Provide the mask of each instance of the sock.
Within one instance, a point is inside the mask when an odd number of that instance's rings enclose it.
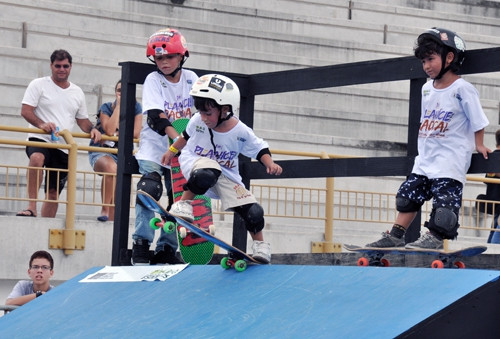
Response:
[[[402,226],[398,224],[394,224],[390,232],[390,236],[391,235],[397,238],[401,239],[404,235],[406,231],[406,229]]]

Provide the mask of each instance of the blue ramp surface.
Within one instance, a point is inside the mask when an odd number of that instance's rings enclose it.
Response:
[[[496,280],[500,275],[500,271],[464,270],[441,270],[422,268],[390,268],[334,266],[295,266],[270,265],[249,267],[243,274],[216,266],[189,266],[177,275],[163,282],[82,283],[78,281],[101,268],[94,268],[57,287],[49,293],[0,318],[0,337],[7,338],[51,337],[56,338],[168,338],[288,338],[325,337],[352,338],[367,337],[390,338],[398,335],[486,283]]]

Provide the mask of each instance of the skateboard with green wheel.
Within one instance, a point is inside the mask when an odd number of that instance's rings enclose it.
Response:
[[[183,260],[187,263],[198,265],[204,265],[211,261],[214,251],[214,245],[207,240],[191,232],[182,233],[178,231],[177,236],[180,250]],[[211,203],[211,199],[203,195],[197,195],[192,201],[194,219],[193,223],[199,227],[210,232],[215,232],[212,215]],[[174,156],[171,161],[171,177],[174,202],[180,201],[183,191],[183,185],[187,183],[183,175],[180,166],[178,156]],[[181,227],[173,220],[169,221],[165,221],[155,218],[150,221],[150,226],[156,229],[163,227],[166,232],[173,232]],[[173,121],[172,125],[180,135],[184,131],[189,121],[186,117]],[[170,143],[174,142],[170,138]],[[163,214],[157,211],[161,215]]]
[[[151,223],[155,225],[155,227],[162,226],[166,232],[171,232],[176,229],[179,235],[182,235],[191,233],[211,243],[213,248],[214,244],[227,251],[228,256],[221,259],[221,266],[226,269],[233,268],[239,272],[244,271],[248,265],[256,265],[263,264],[246,253],[237,248],[214,236],[214,235],[183,219],[175,216],[166,211],[155,199],[148,194],[140,190],[137,195],[141,202],[151,210],[161,215],[164,222],[159,219],[152,219]],[[177,223],[177,227],[171,227]]]

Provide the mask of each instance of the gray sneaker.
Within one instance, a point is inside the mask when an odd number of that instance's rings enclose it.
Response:
[[[403,247],[404,245],[404,240],[402,237],[401,239],[393,236],[388,232],[383,232],[382,234],[382,238],[377,241],[370,243],[365,245],[365,247],[380,248],[399,247]]]
[[[410,249],[443,249],[443,240],[438,239],[438,238],[431,233],[427,232],[414,242],[406,244],[405,248]]]
[[[191,201],[187,200],[179,200],[179,201],[173,204],[169,212],[170,213],[175,216],[179,217],[191,223],[192,223],[194,219],[193,212],[193,208],[191,204]]]

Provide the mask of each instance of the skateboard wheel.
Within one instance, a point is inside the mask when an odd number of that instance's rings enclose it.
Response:
[[[163,229],[166,233],[170,233],[169,234],[174,232],[175,230],[175,223],[171,222],[166,222],[163,227]]]
[[[222,268],[227,269],[231,268],[231,265],[228,257],[224,257],[224,259],[223,257],[220,263],[222,267]]]
[[[187,229],[184,227],[180,227],[178,231],[179,231],[179,235],[182,239],[186,238],[187,234]]]
[[[244,271],[247,267],[247,264],[245,260],[237,260],[234,267],[236,271],[240,272]]]
[[[432,268],[440,268],[438,269],[444,268],[444,264],[443,261],[439,260],[434,260],[431,265]]]
[[[456,268],[463,269],[467,266],[461,261],[456,261],[455,263],[454,261],[454,265]]]
[[[367,258],[363,257],[362,257],[358,259],[357,264],[359,266],[369,266],[369,260]]]
[[[381,266],[388,267],[390,266],[390,261],[384,258],[380,260]]]
[[[211,224],[208,228],[208,232],[212,235],[215,235],[215,225]]]
[[[156,218],[156,217],[151,219],[149,225],[155,230],[157,230],[163,226],[163,222],[160,218]]]

